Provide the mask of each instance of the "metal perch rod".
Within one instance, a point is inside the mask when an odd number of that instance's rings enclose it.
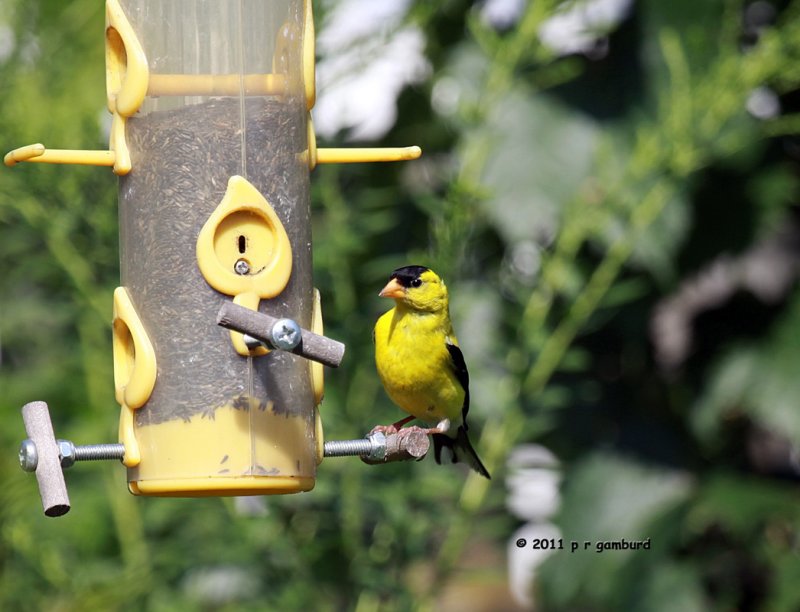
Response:
[[[280,322],[287,321],[296,326],[292,320],[277,318],[267,314],[255,311],[231,302],[225,302],[220,309],[217,316],[217,324],[225,328],[246,334],[264,343],[271,348],[279,348],[318,362],[330,367],[338,367],[343,359],[345,348],[345,344],[298,327],[299,335],[295,342],[286,342],[286,337],[276,337],[276,327],[281,328]],[[285,334],[290,329],[284,329],[281,333]]]
[[[403,430],[402,434],[398,433],[386,435],[377,431],[362,439],[328,441],[324,443],[324,457],[360,456],[365,463],[372,464],[409,460],[419,460],[427,454],[430,444],[427,434],[420,430]]]

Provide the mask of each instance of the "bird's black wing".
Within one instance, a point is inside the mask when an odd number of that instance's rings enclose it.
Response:
[[[469,376],[466,364],[462,352],[458,346],[446,340],[446,346],[450,355],[452,367],[457,379],[465,391],[465,396],[464,403],[462,407],[462,416],[465,430],[467,429],[466,418],[468,412],[470,399],[469,392]]]

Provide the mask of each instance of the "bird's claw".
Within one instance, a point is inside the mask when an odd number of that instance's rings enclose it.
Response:
[[[415,425],[403,428],[397,434],[401,436],[408,435],[413,432],[420,432],[426,435],[438,435],[446,433],[450,426],[442,428],[441,423],[435,427],[430,428],[428,427],[420,427]]]
[[[411,417],[411,419],[407,418],[390,425],[377,425],[371,430],[369,435],[376,433],[381,433],[386,436],[395,435],[405,436],[412,432],[421,432],[427,435],[438,434],[445,434],[450,428],[451,423],[449,419],[443,419],[434,427],[427,428],[414,425],[404,427],[402,426],[414,417]]]
[[[415,418],[412,414],[390,425],[377,425],[371,430],[370,435],[374,433],[381,433],[387,436],[396,434],[400,432],[403,426]]]
[[[428,433],[428,429],[414,425],[403,428],[397,432],[399,436],[406,436],[414,432],[422,432],[426,434]]]
[[[377,425],[369,432],[369,436],[370,436],[376,433],[380,433],[386,436],[397,434],[399,429],[393,424],[391,425]]]

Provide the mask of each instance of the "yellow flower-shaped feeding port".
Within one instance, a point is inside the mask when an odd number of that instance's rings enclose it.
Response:
[[[206,222],[199,234],[196,245],[197,262],[202,275],[211,287],[224,294],[233,296],[235,303],[256,310],[260,299],[274,297],[281,293],[288,283],[292,268],[292,256],[290,242],[283,225],[266,199],[254,186],[241,176],[233,176],[229,180],[226,192],[222,200]],[[265,349],[249,350],[239,332],[231,332],[231,339],[238,353],[245,356],[263,354]]]

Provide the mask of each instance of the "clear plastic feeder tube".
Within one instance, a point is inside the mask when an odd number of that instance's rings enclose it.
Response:
[[[303,2],[299,0],[197,0],[193,1],[119,0],[148,61],[148,92],[140,111],[126,122],[132,170],[119,181],[121,281],[155,352],[158,377],[146,403],[134,412],[134,433],[142,457],[138,466],[129,469],[130,488],[136,493],[161,495],[262,494],[312,489],[316,470],[315,407],[307,360],[282,351],[247,357],[233,349],[230,333],[215,324],[220,305],[237,297],[215,289],[198,266],[198,236],[227,194],[232,177],[241,177],[259,192],[278,217],[291,247],[291,273],[285,286],[276,296],[256,298],[257,308],[274,316],[294,318],[302,327],[311,328],[313,300],[307,150],[307,108],[302,69]],[[272,231],[253,231],[253,214],[244,206],[221,221],[213,236],[214,248],[238,249],[245,264],[223,261],[219,264],[237,275],[260,275],[275,246]]]

